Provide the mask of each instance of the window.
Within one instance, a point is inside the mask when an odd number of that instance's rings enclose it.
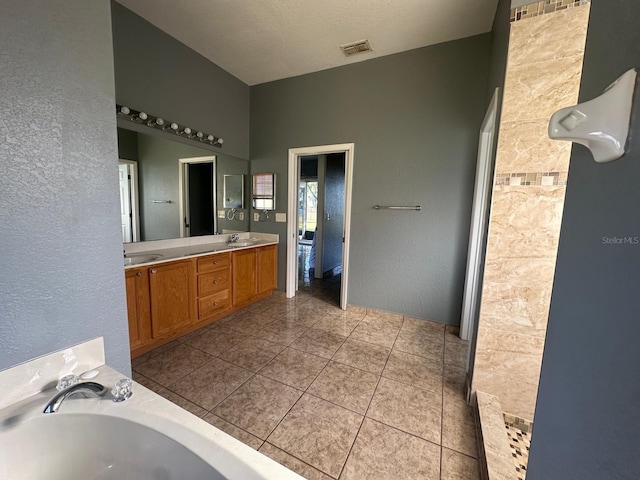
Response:
[[[253,175],[253,205],[254,209],[263,210],[275,210],[275,174],[267,173],[262,174],[257,174]]]

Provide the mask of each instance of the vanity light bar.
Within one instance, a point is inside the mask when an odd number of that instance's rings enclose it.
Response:
[[[181,126],[175,122],[168,121],[161,117],[157,117],[147,114],[146,112],[134,110],[126,106],[116,104],[116,108],[117,116],[132,122],[145,125],[151,128],[159,128],[166,132],[185,137],[197,141],[218,147],[222,147],[224,140],[219,137],[199,131],[195,131],[189,127]]]

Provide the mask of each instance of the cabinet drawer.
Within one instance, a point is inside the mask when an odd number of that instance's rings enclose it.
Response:
[[[229,289],[220,292],[198,300],[198,319],[204,319],[216,313],[216,312],[224,310],[228,308],[230,304],[230,300]]]
[[[227,269],[210,273],[198,275],[198,297],[204,297],[230,288],[230,273],[228,267]]]
[[[228,269],[230,264],[230,257],[229,253],[221,254],[198,258],[197,263],[197,272],[202,273],[209,272],[221,269]]]

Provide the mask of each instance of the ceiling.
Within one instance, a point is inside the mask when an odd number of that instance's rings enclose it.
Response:
[[[498,0],[179,0],[117,0],[123,5],[249,85],[257,84],[318,71],[491,31]],[[346,58],[340,49],[340,45],[356,42],[368,38],[373,51]]]

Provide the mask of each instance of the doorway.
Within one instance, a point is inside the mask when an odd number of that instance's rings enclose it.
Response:
[[[119,159],[119,181],[121,212],[122,235],[123,243],[135,242],[139,241],[140,237],[139,209],[138,204],[138,168],[136,161]]]
[[[216,198],[216,179],[215,156],[203,157],[183,158],[179,159],[179,173],[180,231],[181,237],[190,237],[208,235],[214,235],[217,231]]]
[[[289,149],[288,191],[288,211],[298,213],[289,215],[287,222],[287,267],[286,294],[288,298],[294,297],[299,287],[300,263],[300,251],[310,239],[312,243],[309,257],[315,257],[313,278],[322,279],[325,272],[340,273],[340,308],[346,309],[347,303],[348,268],[350,235],[351,197],[353,169],[354,143]],[[308,220],[312,215],[304,208],[303,202],[309,203],[308,198],[310,185],[314,183],[301,178],[303,159],[309,159],[313,157],[318,158],[317,187],[316,231],[307,234]],[[327,185],[327,166],[329,166],[329,181]]]

